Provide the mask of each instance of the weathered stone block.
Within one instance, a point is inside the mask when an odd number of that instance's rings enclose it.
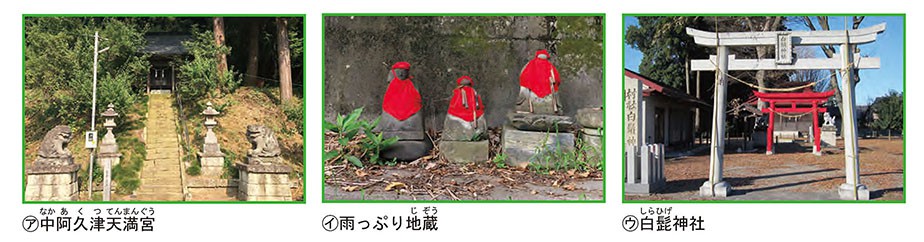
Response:
[[[395,159],[399,161],[412,161],[429,154],[432,144],[427,140],[416,141],[406,140],[399,140],[399,141],[388,147],[382,150],[380,156],[382,159],[389,160]]]
[[[247,201],[291,201],[291,190],[288,175],[291,170],[289,167],[278,164],[251,164],[237,163],[239,171],[239,180],[238,185],[239,199]]]
[[[566,116],[539,114],[508,113],[507,117],[510,122],[510,125],[517,129],[529,131],[552,132],[568,132],[573,129],[574,119],[570,117]]]
[[[476,140],[483,137],[487,129],[487,124],[483,116],[475,120],[475,122],[468,122],[460,118],[447,114],[443,127],[441,138],[442,141],[469,141]]]
[[[588,164],[593,165],[599,164],[602,160],[603,156],[603,140],[601,136],[586,133],[582,133],[581,137],[583,146],[582,149],[586,155],[586,159]]]
[[[445,158],[451,162],[462,163],[483,162],[488,160],[489,152],[489,140],[484,140],[482,141],[440,141],[439,148],[440,152]]]
[[[58,167],[50,169],[52,167],[43,167],[48,169],[27,169],[27,184],[25,194],[26,200],[35,201],[73,201],[77,200],[78,187],[77,176],[78,165],[69,165],[71,166]]]
[[[504,127],[502,137],[502,147],[503,153],[507,155],[506,164],[513,166],[518,166],[542,160],[546,156],[556,152],[570,152],[574,150],[574,135],[571,133],[557,133],[539,132],[518,130],[508,125]]]
[[[204,157],[200,157],[200,165],[202,174],[209,175],[221,175],[223,171],[225,158],[221,156],[215,157],[202,156]]]
[[[603,128],[603,108],[584,108],[578,110],[575,117],[577,123],[586,128]]]
[[[854,186],[850,184],[844,183],[838,187],[838,194],[841,200],[870,200],[869,190],[866,186],[861,184]]]

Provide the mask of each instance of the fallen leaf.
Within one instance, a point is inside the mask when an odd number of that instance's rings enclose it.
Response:
[[[518,163],[516,166],[516,168],[522,170],[526,170],[528,167],[529,163],[527,162],[521,162],[523,163]]]
[[[358,189],[360,187],[356,186],[343,186],[345,187],[341,187],[341,189],[348,192],[352,192]]]
[[[390,184],[386,186],[385,191],[390,191],[394,189],[402,189],[406,187],[406,184],[405,184],[401,182],[391,182]]]
[[[556,173],[556,171],[552,170],[554,171],[549,171],[549,175],[555,175]]]
[[[534,195],[538,194],[538,191],[534,190],[530,191],[530,193]]]
[[[589,177],[590,173],[589,171],[584,171],[586,172],[578,173],[577,176],[581,178],[585,178]]]
[[[438,165],[436,163],[430,162],[432,163],[428,163],[425,168],[425,170],[429,170],[434,168]]]
[[[572,184],[569,184],[562,186],[563,189],[568,190],[570,191],[575,190],[575,186]]]
[[[358,176],[356,177],[359,177],[361,178],[366,176],[369,174],[367,173],[363,170],[362,169],[358,169],[357,171],[356,169],[354,173]]]
[[[567,173],[569,176],[574,176],[576,171],[577,170],[571,169],[573,170],[568,170]]]

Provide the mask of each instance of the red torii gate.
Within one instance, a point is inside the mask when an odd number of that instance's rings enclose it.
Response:
[[[827,111],[826,107],[819,107],[819,103],[824,103],[830,97],[835,94],[833,90],[832,91],[822,92],[781,93],[765,93],[753,91],[755,95],[761,100],[770,103],[768,107],[762,109],[761,112],[770,114],[767,131],[767,146],[766,154],[773,154],[773,130],[775,113],[806,113],[811,112],[813,119],[813,138],[814,142],[813,149],[813,153],[817,155],[821,155],[820,140],[820,131],[818,121],[818,113]],[[798,104],[810,104],[812,107],[799,107]],[[783,107],[777,107],[777,104],[791,104]]]

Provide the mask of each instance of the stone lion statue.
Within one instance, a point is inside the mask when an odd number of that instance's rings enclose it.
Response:
[[[72,137],[72,132],[69,126],[63,125],[58,125],[46,133],[38,151],[38,158],[37,162],[40,163],[66,165],[73,162],[71,152],[67,149],[67,145]]]
[[[248,152],[248,156],[253,157],[276,157],[280,155],[281,151],[278,143],[272,130],[262,125],[247,125],[247,135],[248,141],[252,144],[252,148]]]

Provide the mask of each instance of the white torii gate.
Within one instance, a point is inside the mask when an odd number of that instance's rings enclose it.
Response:
[[[844,108],[842,133],[844,138],[846,182],[838,187],[838,194],[842,200],[869,200],[869,189],[859,182],[859,169],[854,86],[855,77],[851,76],[851,69],[877,69],[880,65],[879,58],[854,55],[852,46],[874,42],[879,34],[885,30],[886,24],[882,23],[871,27],[853,30],[807,31],[732,32],[726,33],[708,32],[686,27],[687,34],[694,37],[695,44],[717,48],[717,55],[713,55],[707,60],[691,60],[691,69],[695,71],[716,71],[717,76],[714,91],[714,97],[709,179],[700,188],[700,195],[725,197],[731,192],[731,186],[723,180],[723,166],[727,81],[727,72],[731,70],[842,70],[842,76],[839,85],[842,95],[842,104]],[[768,46],[776,46],[776,59],[741,60],[728,53],[728,46]],[[793,56],[793,47],[797,45],[840,45],[840,52],[833,58],[814,58],[800,59]]]

